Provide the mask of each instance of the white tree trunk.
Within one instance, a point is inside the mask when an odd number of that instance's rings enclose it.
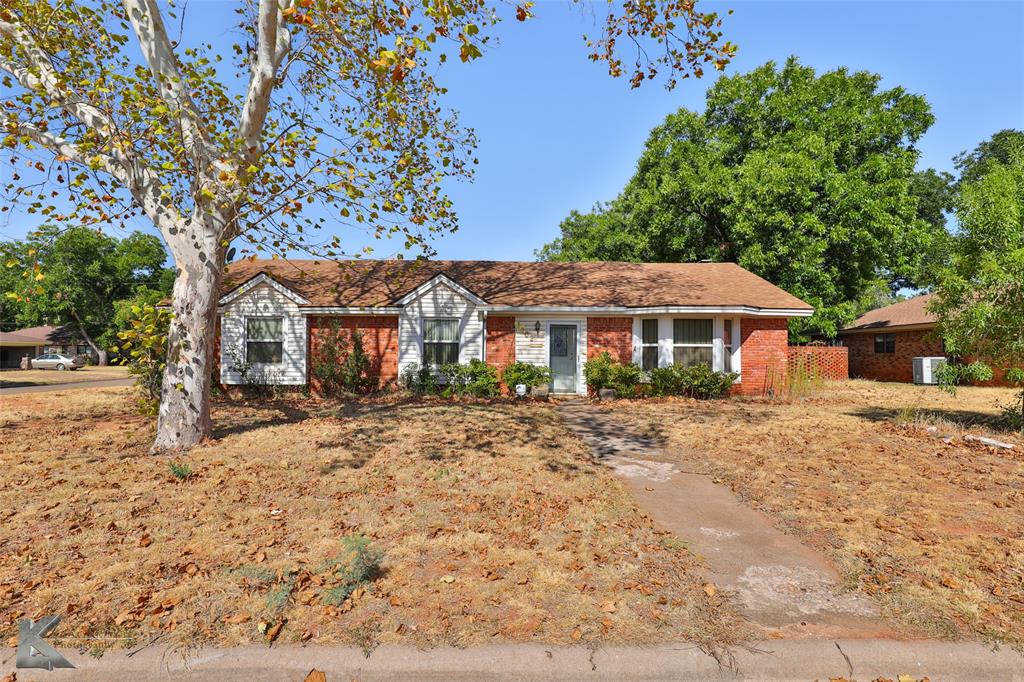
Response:
[[[187,450],[209,436],[212,430],[209,395],[214,358],[217,310],[223,267],[221,249],[213,248],[214,253],[207,254],[193,250],[185,256],[175,258],[179,272],[172,291],[172,308],[174,316],[169,326],[167,367],[163,379],[156,436],[151,453]]]

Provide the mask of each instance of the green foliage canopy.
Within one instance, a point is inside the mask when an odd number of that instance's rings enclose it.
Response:
[[[913,178],[918,152],[914,144],[934,121],[926,99],[898,87],[882,91],[879,75],[840,69],[819,75],[792,57],[780,68],[771,62],[746,74],[720,78],[707,94],[704,113],[681,109],[652,131],[633,177],[617,199],[587,214],[573,213],[561,223],[561,236],[538,251],[538,257],[554,260],[612,260],[664,262],[733,261],[816,306],[816,314],[809,320],[794,320],[794,332],[813,327],[831,333],[856,314],[856,299],[881,277],[894,288],[914,283],[921,254],[941,234],[942,176]],[[922,195],[931,201],[922,218]]]

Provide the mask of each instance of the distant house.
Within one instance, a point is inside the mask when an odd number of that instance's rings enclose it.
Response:
[[[869,379],[909,383],[913,382],[913,358],[945,356],[944,344],[935,332],[938,319],[926,309],[934,294],[924,294],[913,298],[867,312],[839,331],[839,336],[849,350],[849,376]],[[995,380],[985,385],[1005,385],[1001,372],[997,368]]]
[[[89,356],[96,360],[89,346],[78,341],[72,331],[67,327],[40,326],[16,330],[11,332],[0,332],[0,369],[19,368],[23,356],[33,358],[46,353],[60,353],[69,357],[80,356]]]
[[[242,384],[241,363],[271,384],[316,384],[312,370],[333,327],[360,331],[374,371],[383,384],[397,380],[405,368],[479,359],[500,369],[514,360],[551,367],[553,393],[585,394],[584,363],[606,350],[619,362],[636,362],[646,369],[677,363],[706,365],[715,370],[738,372],[737,393],[758,394],[785,379],[788,337],[787,318],[811,316],[813,307],[733,263],[662,264],[607,262],[572,263],[471,261],[324,261],[260,260],[230,264],[220,300],[220,376],[223,384]]]

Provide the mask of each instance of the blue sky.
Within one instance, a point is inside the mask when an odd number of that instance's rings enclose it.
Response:
[[[586,210],[596,202],[613,198],[630,177],[649,130],[679,106],[702,110],[704,93],[714,78],[684,81],[671,93],[655,82],[632,91],[624,79],[610,79],[602,65],[590,62],[580,34],[594,31],[594,12],[600,13],[604,3],[574,5],[565,0],[540,0],[535,9],[536,18],[526,23],[507,21],[499,29],[500,44],[474,63],[449,65],[440,78],[450,89],[448,102],[479,135],[477,181],[451,187],[462,228],[434,242],[440,258],[532,260],[534,250],[558,235],[558,223],[573,209]],[[1024,2],[706,2],[702,5],[736,10],[723,27],[727,38],[740,46],[738,54],[726,73],[745,72],[769,60],[782,61],[791,54],[820,71],[843,66],[882,74],[884,88],[899,85],[928,98],[937,121],[920,142],[921,166],[952,170],[951,157],[1005,127],[1024,128]],[[188,11],[194,26],[225,26],[233,2],[192,2]],[[3,237],[19,237],[36,226],[33,217],[17,213],[0,230]],[[361,234],[344,231],[352,251],[363,245]],[[208,37],[222,42],[226,36],[221,29]]]

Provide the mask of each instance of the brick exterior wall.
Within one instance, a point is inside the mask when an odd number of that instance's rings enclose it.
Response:
[[[317,360],[317,353],[333,323],[337,322],[343,330],[358,330],[362,336],[363,347],[371,362],[370,374],[378,377],[381,387],[394,383],[398,380],[398,316],[310,316],[307,323],[308,327],[307,341],[308,345],[307,381],[314,392],[319,389],[317,381],[313,375],[313,368]]]
[[[943,356],[941,340],[930,338],[931,333],[930,329],[889,332],[880,329],[878,333],[895,333],[895,353],[874,353],[875,332],[846,334],[841,338],[849,349],[849,367],[850,377],[909,383],[913,381],[912,359],[916,357]]]
[[[486,363],[501,370],[505,365],[515,362],[515,317],[505,316],[487,316],[486,321]]]
[[[828,380],[845,380],[849,378],[849,348],[842,346],[789,346],[787,371],[791,373],[797,370],[802,364],[811,376],[819,376]]]
[[[633,321],[631,317],[587,317],[587,357],[588,361],[605,351],[609,352],[613,359],[622,363],[632,362],[633,356]]]
[[[754,396],[777,393],[783,389],[785,382],[788,353],[788,327],[786,318],[742,318],[741,323],[741,359],[742,381],[734,387],[733,394]]]

